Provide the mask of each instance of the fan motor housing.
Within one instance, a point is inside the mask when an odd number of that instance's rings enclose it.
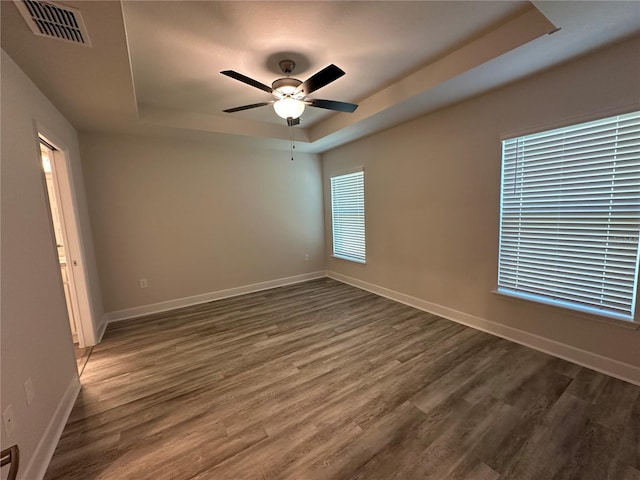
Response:
[[[272,84],[272,88],[274,92],[277,92],[284,96],[293,94],[295,90],[302,82],[298,79],[288,77],[286,78],[282,78],[275,80]]]

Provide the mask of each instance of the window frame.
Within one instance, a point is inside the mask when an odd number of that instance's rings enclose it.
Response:
[[[500,284],[500,272],[503,267],[502,258],[504,235],[503,236],[505,184],[505,142],[517,139],[526,139],[526,137],[546,134],[557,131],[565,130],[565,133],[583,125],[610,120],[620,122],[619,118],[629,114],[636,115],[640,114],[636,105],[635,108],[621,112],[609,111],[587,117],[574,118],[571,122],[555,124],[501,136],[500,183],[500,203],[498,221],[498,240],[496,289],[492,292],[509,297],[564,309],[570,313],[615,323],[636,329],[640,324],[640,226],[637,226],[637,242],[635,246],[635,279],[627,278],[633,284],[631,295],[628,315],[605,310],[565,299],[560,299],[521,290],[513,290]],[[562,158],[559,154],[554,160]],[[634,170],[634,176],[638,173]]]
[[[352,169],[337,172],[329,176],[330,205],[331,209],[331,230],[332,250],[331,257],[344,260],[363,265],[367,263],[366,258],[366,223],[365,190],[365,173],[363,167],[357,167]],[[361,235],[362,243],[361,247],[362,251],[362,256],[345,254],[345,253],[336,252],[336,206],[334,202],[334,179],[350,176],[355,174],[361,174],[362,178],[361,206],[362,210],[362,230]]]

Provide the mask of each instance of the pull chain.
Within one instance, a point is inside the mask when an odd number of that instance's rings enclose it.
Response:
[[[289,125],[290,131],[290,147],[291,161],[294,161],[293,152],[295,148],[294,139],[293,126],[291,125]]]

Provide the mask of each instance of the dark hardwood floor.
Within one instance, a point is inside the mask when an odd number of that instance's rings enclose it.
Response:
[[[51,462],[45,479],[172,479],[431,479],[640,480],[640,388],[607,376],[328,279],[322,279],[109,325],[103,342],[94,348],[82,377],[82,390]]]

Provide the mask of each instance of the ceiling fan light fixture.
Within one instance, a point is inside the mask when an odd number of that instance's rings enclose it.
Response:
[[[280,62],[281,69],[286,77],[277,79],[269,86],[233,70],[224,70],[219,73],[273,95],[276,99],[223,110],[227,114],[247,110],[272,104],[277,115],[286,120],[289,126],[298,125],[306,105],[333,111],[353,113],[358,105],[340,101],[330,100],[308,99],[307,95],[312,93],[336,80],[346,73],[340,68],[332,64],[317,72],[303,82],[290,76],[296,63],[290,60],[284,60]]]
[[[277,101],[273,104],[276,114],[280,117],[284,119],[290,118],[295,119],[300,117],[304,111],[305,107],[305,103],[304,102],[290,97],[286,97]]]

